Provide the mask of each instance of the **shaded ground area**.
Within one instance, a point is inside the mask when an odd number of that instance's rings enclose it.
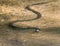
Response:
[[[22,19],[20,20],[25,19],[30,19],[37,16],[34,16],[35,14],[29,11],[24,9],[25,6],[30,5],[33,3],[35,3],[44,2],[41,0],[36,1],[38,0],[30,0],[32,1],[26,0],[21,0],[23,1],[19,0],[20,1],[12,0],[13,1],[9,0],[10,1],[5,0],[1,0],[0,3],[1,1],[0,6],[0,46],[60,46],[60,9],[59,11],[60,8],[59,3],[60,1],[58,0],[54,0],[51,2],[47,4],[41,5],[37,5],[30,8],[34,9],[42,14],[42,17],[40,19],[33,21],[23,22],[19,22],[15,24],[19,27],[23,27],[21,26],[25,27],[30,26],[39,28],[42,30],[38,33],[34,32],[34,30],[33,29],[25,30],[16,30],[9,27],[8,24],[10,22],[19,19],[17,20]],[[51,1],[49,0],[44,0],[47,1]]]

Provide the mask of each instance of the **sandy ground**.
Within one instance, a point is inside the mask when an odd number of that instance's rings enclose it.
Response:
[[[34,32],[33,28],[31,31],[31,29],[29,30],[15,30],[9,27],[8,26],[9,21],[10,22],[19,19],[17,20],[22,19],[20,20],[25,19],[31,19],[35,17],[36,17],[35,14],[25,9],[26,6],[29,5],[33,4],[34,3],[38,3],[46,1],[51,1],[51,0],[42,0],[44,1],[40,0],[17,0],[19,1],[15,0],[1,0],[0,3],[0,46],[60,46],[60,4],[59,6],[60,2],[59,0],[52,0],[53,1],[51,2],[46,4],[33,6],[31,8],[41,13],[42,15],[42,17],[40,19],[32,21],[24,22],[20,22],[16,23],[16,25],[21,27],[22,26],[27,27],[28,26],[37,27],[41,29],[42,30],[38,33]]]

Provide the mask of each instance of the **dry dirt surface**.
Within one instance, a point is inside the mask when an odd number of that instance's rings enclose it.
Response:
[[[0,46],[60,46],[60,0],[0,0]],[[47,1],[52,1],[46,4],[41,5],[37,5],[31,7],[31,8],[41,13],[42,15],[42,17],[40,19],[32,21],[25,22],[21,22],[15,23],[17,26],[22,27],[20,26],[27,27],[28,26],[37,27],[41,29],[41,31],[37,33],[36,32],[35,33],[33,29],[25,30],[17,30],[9,27],[8,24],[8,23],[12,21],[22,19],[20,20],[25,19],[23,20],[28,19],[33,19],[31,18],[36,17],[35,14],[30,11],[29,11],[24,8],[28,5],[34,4],[37,3],[46,2]]]

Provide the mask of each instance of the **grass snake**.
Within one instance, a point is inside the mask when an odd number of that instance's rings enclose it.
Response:
[[[41,31],[40,28],[34,27],[26,27],[28,28],[19,27],[15,26],[14,23],[21,22],[29,21],[36,20],[40,18],[41,18],[42,15],[40,15],[42,14],[37,11],[34,11],[36,10],[29,8],[32,6],[36,5],[40,5],[48,3],[49,2],[41,2],[43,3],[38,3],[26,6],[25,9],[31,11],[36,14],[36,18],[31,19],[27,20],[17,20],[9,23],[9,27],[16,29],[23,30],[31,29],[35,29],[35,32],[40,32]]]

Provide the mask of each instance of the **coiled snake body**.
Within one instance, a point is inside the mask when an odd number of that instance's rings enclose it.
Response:
[[[40,18],[41,17],[41,13],[38,12],[30,8],[30,6],[39,5],[49,3],[47,2],[42,2],[44,3],[39,3],[30,5],[24,8],[26,9],[30,11],[31,11],[37,15],[36,18],[35,18],[28,20],[17,20],[10,23],[9,22],[9,27],[11,27],[15,29],[25,30],[30,29],[35,29],[36,32],[39,32],[41,30],[39,28],[35,27],[29,27],[25,28],[14,26],[13,24],[18,22],[29,21],[35,20]]]

